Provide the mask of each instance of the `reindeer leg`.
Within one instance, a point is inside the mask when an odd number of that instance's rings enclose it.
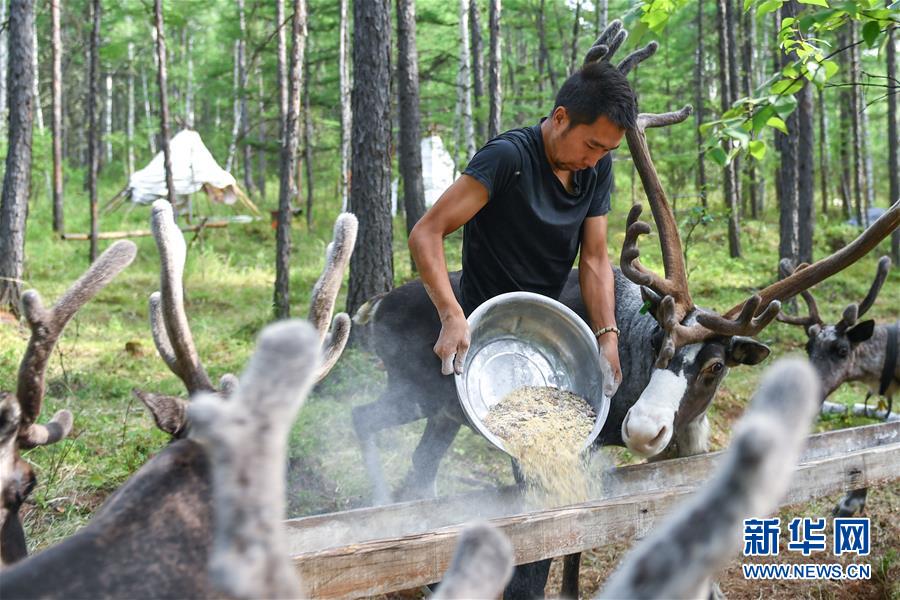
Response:
[[[864,511],[867,499],[868,488],[862,488],[860,489],[852,490],[846,494],[844,496],[835,507],[832,514],[835,517],[851,517]]]
[[[440,462],[453,442],[460,427],[460,423],[442,413],[428,417],[425,431],[413,454],[412,467],[406,476],[397,494],[401,500],[419,499],[436,496],[436,477]]]
[[[579,599],[579,579],[581,556],[581,552],[564,556],[564,564],[560,597],[564,598]]]

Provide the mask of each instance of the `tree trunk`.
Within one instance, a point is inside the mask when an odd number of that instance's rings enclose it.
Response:
[[[860,149],[864,180],[864,205],[863,209],[867,227],[869,225],[868,218],[868,209],[875,205],[875,191],[873,170],[872,155],[870,149],[869,112],[865,105],[865,98],[860,88],[859,94],[860,128],[861,142]],[[896,144],[898,140],[894,139],[892,143]],[[890,141],[887,145],[891,145]]]
[[[726,0],[717,0],[717,17],[719,36],[719,79],[721,91],[720,96],[722,112],[727,111],[731,103],[732,91],[732,84],[730,62],[731,52],[729,48],[728,23],[728,13]],[[723,187],[725,204],[728,212],[729,253],[732,258],[740,257],[739,201],[737,196],[736,165],[735,161],[731,161],[723,170]],[[730,150],[731,144],[723,141],[723,148],[727,154]]]
[[[742,81],[743,93],[745,97],[752,97],[754,85],[753,81],[755,57],[754,56],[756,44],[756,20],[751,10],[743,13],[742,30],[743,38],[742,67]],[[759,203],[758,194],[756,160],[751,157],[747,157],[745,168],[747,180],[747,192],[743,195],[750,207],[750,214],[753,219],[759,219]]]
[[[725,0],[725,17],[727,40],[726,50],[729,73],[728,103],[730,107],[738,98],[740,88],[738,50],[736,31],[739,20],[739,14],[735,7],[735,0]],[[733,227],[736,232],[737,246],[737,257],[740,253],[739,233],[740,229],[740,216],[746,214],[745,205],[743,201],[741,175],[743,162],[740,155],[736,155],[730,166],[735,206],[740,207],[741,212],[735,220]]]
[[[127,155],[127,172],[129,176],[134,172],[135,168],[134,140],[135,124],[135,104],[134,81],[134,43],[128,42],[128,57],[127,100],[128,104],[127,111],[126,135]]]
[[[545,69],[549,74],[550,81],[554,94],[558,89],[556,75],[552,63],[548,49],[546,40],[545,13],[545,0],[540,0],[538,19],[537,23],[539,40],[539,90],[543,92],[544,73]]]
[[[233,124],[231,134],[231,139],[226,160],[225,170],[231,173],[234,163],[234,159],[236,154],[238,137],[240,130],[241,119],[240,100],[240,71],[239,67],[240,47],[240,41],[235,41],[233,53]]]
[[[608,0],[599,0],[595,4],[595,28],[596,36],[599,36],[608,23]]]
[[[193,32],[188,29],[187,36],[186,52],[187,74],[187,78],[185,96],[185,124],[190,128],[195,128],[195,110],[194,87],[193,54]]]
[[[798,236],[797,160],[797,135],[798,127],[796,111],[787,118],[786,123],[789,134],[775,133],[777,147],[781,157],[781,163],[778,175],[779,229],[779,259],[788,258],[793,264],[797,262],[799,245]],[[791,1],[783,5],[780,12],[782,18],[794,17],[794,11]],[[781,56],[781,66],[785,65],[790,60],[785,56]],[[776,35],[780,28],[780,19],[775,29]]]
[[[244,187],[248,194],[252,194],[254,189],[252,161],[252,151],[249,140],[248,83],[248,75],[246,61],[247,30],[245,17],[244,0],[237,0],[240,34],[240,38],[238,42],[238,62],[240,113],[240,136],[242,148],[243,176]]]
[[[501,109],[502,111],[501,68],[501,0],[490,0],[490,9],[489,25],[490,33],[489,85],[490,108],[487,140],[494,139],[502,130]]]
[[[309,59],[310,51],[308,47],[305,52],[304,76],[303,97],[304,131],[303,135],[304,157],[307,190],[306,197],[306,222],[309,229],[312,225],[312,211],[314,199],[313,154],[313,144],[314,134],[310,103],[310,85],[311,81]],[[306,36],[306,44],[310,43],[310,37]]]
[[[352,94],[353,114],[368,116],[353,120],[353,157],[354,183],[351,189],[350,207],[359,219],[359,231],[356,249],[351,259],[347,310],[352,315],[365,302],[376,294],[390,290],[393,284],[392,225],[390,206],[391,184],[391,165],[389,153],[384,151],[391,143],[390,82],[391,71],[390,64],[391,41],[390,4],[387,0],[353,3],[354,27],[353,56],[354,84]],[[464,18],[466,10],[459,12]]]
[[[476,150],[474,135],[474,126],[472,112],[472,89],[469,42],[468,21],[469,4],[471,0],[459,0],[459,58],[457,82],[457,113],[459,117],[459,128],[457,138],[457,160],[465,164],[474,154]]]
[[[824,100],[824,93],[822,89],[818,89],[819,140],[819,156],[820,180],[822,207],[822,214],[827,216],[830,201],[829,196],[829,178],[828,173],[830,166],[830,156],[828,140],[828,123],[827,114],[828,110]]]
[[[265,116],[264,87],[264,79],[262,69],[257,68],[259,98],[258,103],[259,124],[258,126],[259,148],[257,155],[258,162],[257,175],[257,185],[259,198],[265,202],[266,196],[267,149],[268,136],[267,127]]]
[[[418,59],[416,41],[415,4],[413,0],[397,0],[397,14],[398,56],[397,74],[399,102],[399,167],[403,185],[407,236],[425,211],[420,134]]]
[[[105,156],[106,164],[112,163],[112,141],[111,143],[112,129],[112,77],[108,72],[105,77],[105,96],[104,119],[104,139],[103,144],[105,151]]]
[[[572,29],[571,51],[568,72],[569,75],[575,72],[579,65],[578,46],[578,39],[580,31],[580,24],[582,3],[581,0],[576,0],[575,10]]]
[[[696,184],[699,196],[703,207],[707,207],[707,186],[704,160],[705,156],[703,137],[699,127],[703,123],[705,103],[707,92],[704,82],[704,55],[703,2],[697,2],[697,45],[694,74],[695,84],[695,101],[696,137],[698,156],[696,176]]]
[[[8,50],[8,26],[0,26],[0,134],[6,133],[7,115],[7,80],[8,58],[7,54]],[[0,0],[0,24],[7,24],[7,0]]]
[[[474,128],[480,141],[484,141],[485,133],[484,124],[481,117],[481,100],[484,94],[484,81],[483,40],[481,30],[480,11],[478,5],[478,0],[470,0],[469,7],[469,28],[471,43],[471,52],[473,87],[474,114]]]
[[[164,157],[164,162],[167,190],[167,199],[174,207],[175,201],[175,189],[173,180],[169,139],[169,113],[167,93],[167,66],[166,47],[162,6],[162,0],[155,0],[155,22],[157,34],[157,42],[156,49],[158,64],[158,84],[160,96],[160,127],[161,141]]]
[[[277,73],[279,93],[279,141],[282,146],[284,143],[284,139],[286,115],[288,110],[288,99],[289,85],[287,81],[287,73],[286,38],[284,30],[285,21],[285,17],[283,0],[275,0],[276,10],[276,28],[278,44],[277,55]]]
[[[60,234],[64,232],[63,190],[62,155],[62,79],[61,56],[62,47],[60,25],[60,4],[62,0],[50,0],[51,16],[52,81],[52,118],[53,174],[53,231]],[[5,4],[5,0],[0,0],[0,4]]]
[[[839,162],[841,167],[840,176],[840,193],[842,202],[843,218],[851,219],[853,213],[852,206],[852,185],[851,168],[852,160],[850,154],[850,136],[847,129],[850,119],[850,91],[844,86],[839,92],[839,113],[838,132]],[[846,53],[840,53],[838,57],[840,71],[846,73],[849,69],[849,59]],[[849,37],[841,30],[838,34],[838,46],[843,47],[847,45]]]
[[[350,161],[351,149],[352,120],[351,93],[350,60],[349,55],[349,0],[340,0],[339,62],[341,117],[341,176],[340,181],[342,205],[342,211],[347,211],[349,204],[349,200],[351,169]]]
[[[852,177],[854,203],[857,221],[864,228],[867,224],[867,216],[863,209],[864,183],[861,130],[860,123],[860,96],[859,92],[860,74],[859,45],[853,45],[850,50],[850,74],[852,86],[850,88],[850,113],[852,148],[853,152]],[[858,27],[855,21],[850,21],[850,36],[851,42],[856,42],[858,38]]]
[[[287,99],[284,126],[282,133],[279,197],[279,206],[276,237],[276,278],[274,294],[275,317],[279,319],[290,317],[289,270],[291,251],[291,201],[296,196],[295,183],[296,152],[300,136],[300,124],[299,120],[304,52],[307,33],[307,8],[305,0],[293,0],[292,45],[289,76],[282,82],[290,86],[287,93],[282,93],[282,97]]]
[[[33,34],[34,7],[32,0],[10,0],[7,30],[9,55],[7,88],[9,104],[8,141],[2,192],[0,200],[0,307],[19,315],[23,271],[27,208],[30,189],[32,150],[33,86]]]
[[[800,261],[812,264],[813,260],[813,240],[815,220],[814,179],[814,121],[812,101],[812,84],[806,84],[803,89],[796,94],[798,102],[798,161],[798,248]]]
[[[888,105],[887,113],[888,123],[888,157],[889,191],[888,206],[900,199],[900,160],[898,160],[898,123],[897,96],[900,91],[900,86],[897,82],[896,39],[896,28],[892,27],[888,32],[887,49],[887,75],[889,84],[891,88],[887,99]],[[892,257],[895,265],[900,264],[900,227],[892,232]]]
[[[91,264],[98,257],[98,239],[99,229],[97,188],[99,167],[100,135],[98,119],[99,81],[99,55],[101,11],[100,0],[92,0],[91,8],[92,26],[90,45],[88,108],[88,181],[90,220],[90,248],[89,257]]]
[[[39,132],[43,133],[44,127],[44,123],[40,99],[39,72],[39,64],[38,60],[39,54],[39,49],[37,31],[37,21],[35,18],[32,23],[32,30],[33,46],[34,50],[32,54],[34,76],[33,81],[34,110],[35,122],[38,128]]]
[[[146,125],[148,138],[148,143],[151,154],[155,156],[157,152],[155,137],[153,133],[152,114],[150,103],[149,89],[148,86],[146,73],[142,68],[141,72],[141,76],[144,104]]]

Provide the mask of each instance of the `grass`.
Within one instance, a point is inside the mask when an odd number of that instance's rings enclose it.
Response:
[[[26,452],[26,458],[35,464],[40,482],[23,513],[31,550],[43,548],[80,529],[103,500],[168,441],[130,391],[135,387],[171,394],[184,393],[180,383],[156,354],[148,326],[147,298],[158,286],[158,257],[152,238],[139,238],[137,260],[74,318],[61,338],[47,371],[48,391],[42,419],[65,407],[76,415],[73,437],[59,444]],[[214,380],[226,372],[240,372],[250,353],[257,333],[270,320],[274,277],[274,231],[267,220],[207,232],[192,239],[185,272],[186,308],[201,358]],[[327,380],[316,389],[301,412],[291,436],[291,513],[297,515],[343,509],[367,503],[369,489],[350,421],[351,407],[377,399],[386,379],[376,359],[360,351],[348,350]],[[775,279],[777,261],[778,217],[771,210],[762,221],[743,223],[743,259],[729,259],[724,216],[694,230],[688,254],[692,295],[699,306],[724,310]],[[26,287],[38,289],[47,303],[53,302],[87,266],[88,243],[60,241],[52,235],[50,207],[38,180],[27,229]],[[511,483],[507,460],[465,427],[442,464],[438,487],[441,493],[461,492],[482,485]],[[301,219],[294,223],[291,286],[295,316],[305,316],[309,293],[320,272],[339,200],[324,196],[317,199],[314,226],[308,230]],[[878,254],[873,253],[843,273],[817,287],[816,295],[823,318],[836,322],[846,303],[862,299],[873,277]],[[737,368],[727,377],[711,409],[714,448],[726,446],[731,422],[741,413],[763,369]],[[395,484],[403,476],[424,423],[419,421],[383,434],[380,439],[387,477]],[[16,370],[28,340],[26,328],[0,325],[0,389],[14,390]],[[773,357],[802,352],[805,336],[801,329],[774,323],[759,338],[773,347]],[[900,297],[900,270],[894,268],[869,316],[885,321],[897,318],[897,307],[887,299]],[[101,230],[146,229],[149,211],[144,206],[103,216]],[[88,231],[87,201],[73,182],[67,191],[67,231]],[[855,233],[819,216],[816,255],[822,256]],[[401,217],[395,221],[395,283],[412,278]],[[621,247],[628,204],[623,194],[610,215],[609,244],[614,257]],[[884,574],[897,569],[898,548],[877,546],[871,560]],[[873,422],[865,419],[832,416],[821,420],[816,429],[825,430]],[[641,243],[644,264],[661,267],[655,234]],[[841,402],[858,402],[865,394],[859,385],[841,387],[834,399]],[[460,266],[460,234],[455,234],[447,243],[450,268]],[[230,215],[232,208],[210,205],[197,194],[197,210],[203,214]],[[108,198],[118,190],[109,182],[100,195]],[[630,460],[626,452],[617,452],[621,460]],[[262,203],[264,215],[273,207]]]

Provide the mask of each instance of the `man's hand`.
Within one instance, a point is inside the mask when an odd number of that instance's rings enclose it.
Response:
[[[598,339],[599,350],[608,362],[612,370],[612,386],[607,383],[604,386],[604,391],[611,397],[616,391],[622,380],[622,375],[619,358],[618,347],[618,335],[613,332],[609,332],[600,336]]]
[[[461,313],[442,320],[442,328],[438,339],[433,349],[442,362],[441,370],[443,375],[449,375],[453,373],[461,374],[464,360],[470,344],[470,337],[469,326],[463,314]]]

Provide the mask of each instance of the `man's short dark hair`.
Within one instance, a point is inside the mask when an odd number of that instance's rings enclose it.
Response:
[[[570,120],[570,126],[594,123],[599,116],[604,116],[619,127],[630,129],[635,127],[637,114],[637,105],[635,95],[626,77],[614,66],[605,60],[588,64],[569,77],[557,93],[554,110],[560,106],[566,107]]]

